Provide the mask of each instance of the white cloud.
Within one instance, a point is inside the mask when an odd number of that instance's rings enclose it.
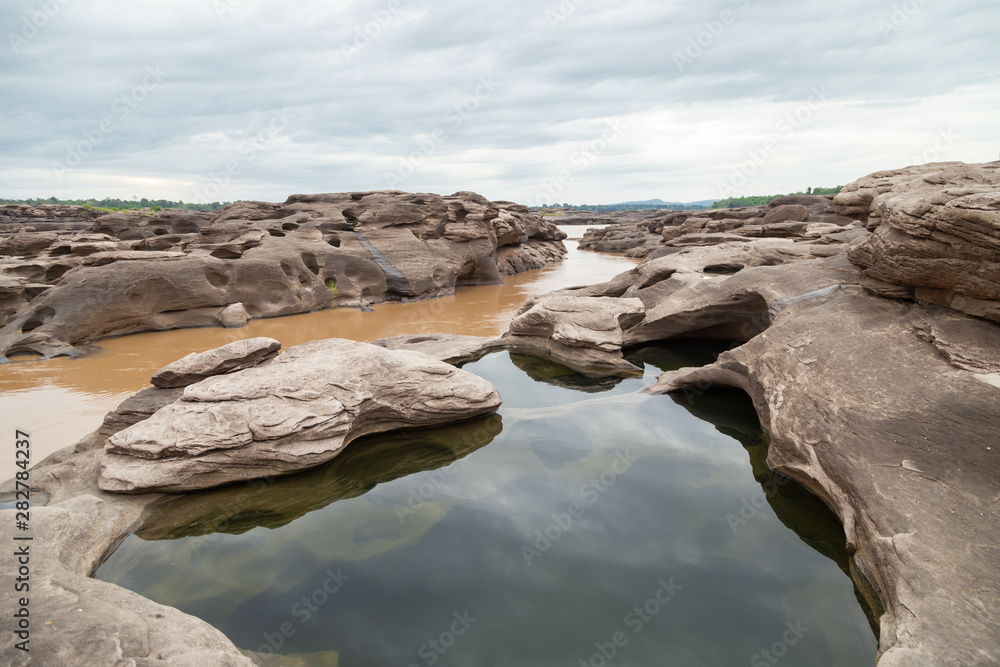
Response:
[[[446,193],[474,189],[489,197],[533,202],[569,168],[559,201],[596,203],[651,198],[690,200],[718,196],[719,187],[777,134],[779,145],[747,178],[745,193],[765,194],[847,182],[877,169],[900,166],[928,153],[942,130],[954,137],[941,159],[996,160],[995,115],[1000,95],[993,83],[1000,59],[993,32],[1000,10],[993,0],[813,3],[753,0],[696,1],[598,0],[555,2],[459,0],[376,0],[329,3],[314,0],[276,5],[259,0],[90,0],[48,0],[57,10],[26,39],[42,1],[20,0],[0,8],[3,43],[0,47],[0,177],[5,185],[0,196],[138,196],[195,200],[199,188],[235,158],[243,161],[219,199],[282,199],[295,192],[384,189],[387,174],[439,129],[448,130],[400,188]],[[167,77],[100,141],[77,169],[59,179],[52,168],[110,114],[115,102],[141,84],[147,67],[161,67]],[[790,134],[775,129],[782,118],[800,108],[820,85],[830,90],[830,99]],[[500,83],[459,125],[449,124],[444,115],[472,94],[484,75]],[[626,128],[581,169],[580,149],[601,135],[602,122],[618,118]],[[246,159],[246,142],[258,136],[272,113],[286,107],[293,120]],[[551,10],[566,20],[551,22]]]

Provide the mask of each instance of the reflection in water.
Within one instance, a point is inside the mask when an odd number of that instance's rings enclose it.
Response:
[[[376,485],[421,472],[446,467],[488,443],[502,431],[502,420],[499,414],[480,419],[441,427],[367,436],[354,441],[336,458],[323,466],[290,476],[230,485],[218,489],[167,497],[148,508],[149,516],[137,535],[146,540],[173,539],[217,533],[241,534],[258,527],[277,528],[336,501],[360,496],[372,490]]]
[[[397,477],[412,467],[402,443],[376,439],[353,452],[359,459],[274,484],[269,502],[238,501],[234,510],[221,509],[234,489],[168,502],[176,520],[162,521],[165,506],[141,532],[151,542],[132,536],[104,565],[97,575],[208,620],[244,649],[270,652],[265,637],[290,621],[295,631],[278,652],[299,654],[309,664],[330,664],[425,665],[433,653],[442,664],[585,665],[620,631],[626,639],[611,665],[743,665],[782,638],[789,622],[808,629],[782,659],[782,665],[846,667],[874,662],[875,640],[842,567],[843,537],[827,509],[791,484],[781,484],[759,508],[752,500],[772,478],[763,464],[766,442],[746,398],[733,392],[709,392],[682,406],[667,397],[637,393],[660,372],[650,365],[644,379],[627,379],[600,394],[535,382],[504,354],[492,354],[465,367],[495,383],[504,397],[503,427],[484,448],[475,437],[467,455],[437,439],[407,441],[418,470],[438,460],[446,468]],[[713,357],[720,349],[693,350],[682,342],[666,351],[647,349],[630,352],[669,366]],[[427,643],[449,629],[457,614],[476,619],[441,655]],[[651,604],[662,580],[681,587],[668,605]],[[393,453],[386,469],[367,456],[383,446]],[[756,511],[738,525],[728,519],[739,515],[746,500]],[[317,596],[333,575],[343,580],[334,593]]]
[[[752,402],[745,392],[729,388],[714,388],[709,391],[671,394],[671,398],[695,416],[714,425],[719,431],[739,441],[748,452],[754,478],[762,489],[751,502],[749,508],[740,507],[741,513],[734,514],[733,521],[737,527],[742,526],[761,498],[765,498],[779,520],[811,547],[833,561],[849,577],[853,577],[851,557],[846,548],[846,539],[842,525],[834,513],[817,497],[787,477],[771,470],[766,461],[769,440],[762,430]],[[855,590],[856,596],[876,637],[879,631],[878,620],[882,612],[875,598],[876,608],[872,608],[872,599],[865,581],[860,583],[865,590]]]
[[[639,260],[576,250],[576,241],[565,241],[569,254],[564,262],[504,279],[506,284],[459,288],[455,296],[406,304],[379,304],[370,313],[346,308],[251,322],[246,328],[230,330],[219,327],[146,333],[98,341],[96,350],[80,359],[59,358],[43,362],[28,362],[0,365],[0,415],[17,418],[17,426],[33,434],[33,461],[37,461],[60,448],[71,445],[99,426],[103,417],[129,395],[149,385],[149,378],[157,369],[188,354],[213,348],[233,341],[258,336],[274,337],[286,347],[311,340],[338,337],[367,342],[396,334],[447,333],[493,336],[504,329],[512,316],[528,297],[564,287],[601,282],[633,267]],[[15,473],[12,459],[0,461],[0,479],[6,479]],[[581,235],[584,228],[567,228],[572,236]]]

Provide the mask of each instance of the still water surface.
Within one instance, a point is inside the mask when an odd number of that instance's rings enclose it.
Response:
[[[742,392],[722,391],[677,398],[636,393],[664,369],[710,361],[714,351],[702,345],[679,344],[632,353],[648,369],[645,378],[596,384],[544,362],[498,352],[465,367],[495,384],[506,401],[496,417],[442,429],[364,439],[325,467],[267,484],[246,484],[165,501],[151,513],[155,518],[122,545],[96,575],[208,620],[245,650],[297,655],[310,665],[760,665],[767,649],[785,665],[854,667],[873,663],[877,644],[850,582],[842,529],[824,505],[783,478],[774,478],[764,463],[767,443],[749,401]]]

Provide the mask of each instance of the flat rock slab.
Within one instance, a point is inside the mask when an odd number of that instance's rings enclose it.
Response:
[[[409,350],[424,353],[436,359],[452,364],[459,365],[477,360],[489,353],[506,348],[508,343],[502,338],[495,338],[448,334],[429,334],[407,335],[403,334],[378,340],[373,344],[393,350]]]
[[[500,396],[490,382],[421,353],[390,350],[374,345],[332,338],[292,347],[270,364],[204,380],[186,387],[181,399],[161,409],[151,417],[111,436],[103,454],[100,488],[109,491],[131,493],[150,491],[190,491],[238,481],[291,473],[313,467],[332,459],[351,441],[363,435],[402,428],[434,426],[490,414],[502,404]]]
[[[187,386],[210,377],[229,373],[256,366],[263,362],[276,356],[281,346],[280,342],[271,338],[259,337],[233,342],[212,350],[188,355],[162,368],[152,376],[151,383],[158,388],[173,388]]]

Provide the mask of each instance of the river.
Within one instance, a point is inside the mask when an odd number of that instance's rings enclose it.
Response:
[[[76,442],[99,426],[104,416],[132,393],[149,386],[149,378],[157,369],[188,354],[211,349],[236,340],[260,336],[272,337],[282,342],[284,348],[310,340],[337,337],[367,342],[398,334],[447,333],[489,336],[502,332],[517,309],[529,297],[565,287],[602,282],[635,265],[638,261],[613,255],[576,250],[586,226],[562,226],[570,238],[565,241],[568,257],[558,264],[506,278],[503,285],[459,287],[454,296],[406,304],[388,303],[375,305],[372,312],[343,308],[273,319],[255,320],[243,329],[205,328],[143,333],[97,341],[97,350],[79,359],[58,358],[42,362],[31,361],[0,365],[0,413],[6,422],[32,434],[33,462]],[[5,479],[15,474],[14,460],[0,460],[0,478]]]

